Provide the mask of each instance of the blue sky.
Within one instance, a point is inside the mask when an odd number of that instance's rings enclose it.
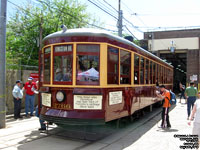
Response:
[[[121,7],[123,11],[123,16],[130,22],[135,26],[139,28],[135,28],[129,23],[124,22],[124,26],[127,26],[130,31],[139,39],[143,39],[143,32],[150,31],[176,29],[173,27],[178,27],[178,29],[182,29],[180,27],[190,28],[195,26],[200,27],[200,0],[121,0]],[[92,4],[87,0],[78,0],[80,2],[87,5],[87,11],[100,21],[104,23],[104,27],[109,28],[107,29],[117,30],[116,26],[117,22],[114,18],[105,13],[101,10]],[[108,7],[108,11],[111,11],[114,16],[118,16],[116,11],[109,6],[102,0],[90,0],[96,3],[100,2],[104,5],[103,8],[106,6]],[[14,13],[16,7],[8,2],[8,16]],[[118,9],[118,0],[104,0],[107,2],[115,8]],[[18,5],[23,4],[25,0],[9,0]],[[129,32],[123,27],[123,33],[127,34]],[[136,13],[138,15],[132,15]],[[36,2],[35,0],[30,1]]]

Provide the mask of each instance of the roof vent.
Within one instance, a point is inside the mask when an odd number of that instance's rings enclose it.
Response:
[[[61,27],[63,31],[63,34],[67,29],[67,27],[65,25],[61,25]]]
[[[133,37],[131,36],[125,36],[124,38],[127,40],[131,41],[132,43],[133,41]]]

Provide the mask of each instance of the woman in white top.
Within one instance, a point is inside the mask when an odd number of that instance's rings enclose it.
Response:
[[[191,125],[191,121],[194,119],[193,125],[193,129],[192,134],[194,135],[198,135],[199,141],[199,145],[200,143],[200,90],[198,93],[199,100],[198,98],[195,103],[191,114],[190,117],[188,124]]]

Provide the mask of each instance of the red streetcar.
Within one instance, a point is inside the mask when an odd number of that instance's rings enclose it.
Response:
[[[168,89],[172,89],[173,85],[173,67],[147,51],[127,40],[104,31],[95,29],[71,29],[66,31],[60,31],[46,36],[43,41],[43,47],[40,53],[40,63],[39,67],[41,99],[42,103],[41,118],[46,121],[55,123],[59,125],[97,125],[104,124],[109,121],[132,115],[136,111],[160,101],[156,99],[155,91],[156,89],[156,83],[164,84]]]

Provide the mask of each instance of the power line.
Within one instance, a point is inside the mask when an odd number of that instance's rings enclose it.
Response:
[[[130,14],[132,11],[122,0],[122,3],[129,11]]]
[[[88,0],[88,1],[103,11],[117,20],[119,19],[113,15],[99,6],[95,3],[90,0]]]
[[[131,15],[145,16],[184,16],[189,15],[187,16],[196,15],[200,15],[200,13],[182,13],[170,12],[172,13],[167,12],[165,13],[160,12],[156,13],[145,13],[147,14],[143,13],[145,14],[139,13],[134,13]]]
[[[103,1],[108,5],[114,10],[118,13],[118,10],[115,8],[109,3],[105,0]]]
[[[102,9],[103,8],[114,15],[115,17],[114,13],[115,15],[116,11],[112,9],[110,9],[110,7],[106,5],[99,0],[95,0],[96,1],[98,1],[95,3],[101,5]],[[94,1],[94,0],[93,0],[93,1]]]
[[[126,25],[124,26],[131,35],[137,40],[139,39],[130,31]]]
[[[75,16],[67,12],[65,12],[65,14],[67,14],[67,15],[72,17],[76,19],[80,22],[85,23],[88,25],[101,29],[113,32],[117,32],[117,31],[109,29],[107,29],[103,27],[98,26],[94,24],[92,24],[86,21],[81,20]],[[23,7],[21,7],[14,3],[8,0],[8,2],[17,7],[26,12],[27,12]],[[49,5],[49,4],[41,0],[35,0],[37,1],[41,3],[42,3],[46,4],[49,8],[53,8],[50,6]],[[61,12],[64,13],[64,12],[63,12],[60,10],[56,8],[53,9],[56,9]],[[32,12],[28,12],[29,13],[36,16],[37,15],[30,13]]]

